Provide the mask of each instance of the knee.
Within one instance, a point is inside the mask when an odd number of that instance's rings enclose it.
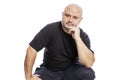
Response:
[[[36,79],[37,80],[42,80],[40,76],[41,75],[36,74],[34,75],[33,75]]]
[[[94,80],[95,76],[95,72],[90,68],[86,68],[79,71],[78,69],[77,74],[77,78],[81,79],[82,77],[82,80],[85,80],[83,79],[88,80]]]

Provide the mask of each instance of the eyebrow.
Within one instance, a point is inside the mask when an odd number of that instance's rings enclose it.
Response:
[[[71,16],[69,13],[64,12],[65,16]],[[74,18],[78,19],[80,17],[77,16],[73,16]]]

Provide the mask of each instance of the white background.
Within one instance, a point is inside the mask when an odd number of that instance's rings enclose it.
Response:
[[[96,80],[120,80],[119,73],[120,75],[120,58],[119,56],[120,52],[119,50],[120,40],[119,36],[120,32],[119,28],[120,26],[120,9],[119,0],[42,0],[0,0],[0,80],[25,80],[24,75],[24,65],[23,67],[26,50],[26,49],[29,45],[29,43],[40,29],[44,27],[46,24],[57,21],[61,20],[62,12],[65,6],[69,4],[70,3],[76,3],[80,5],[83,9],[83,17],[84,17],[80,25],[81,28],[88,33],[91,41],[91,46],[95,53],[96,61],[93,66],[92,66],[96,73]],[[44,51],[40,51],[36,60],[33,70],[42,62],[43,52]]]

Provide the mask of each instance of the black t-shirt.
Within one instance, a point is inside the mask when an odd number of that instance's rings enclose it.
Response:
[[[47,25],[42,29],[40,31],[34,38],[30,43],[30,46],[34,48],[37,51],[41,50],[44,46],[45,48],[44,53],[44,57],[42,66],[44,66],[54,71],[61,70],[63,70],[67,68],[73,64],[74,64],[77,59],[78,56],[77,51],[76,45],[74,40],[71,35],[68,34],[63,31],[62,26],[60,21],[58,22],[52,23]],[[88,36],[85,32],[84,33],[82,29],[80,29],[80,36],[87,47],[90,49],[90,41]]]

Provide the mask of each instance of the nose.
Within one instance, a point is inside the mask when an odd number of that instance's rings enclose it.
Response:
[[[69,19],[69,22],[72,22],[73,20],[71,16]]]

